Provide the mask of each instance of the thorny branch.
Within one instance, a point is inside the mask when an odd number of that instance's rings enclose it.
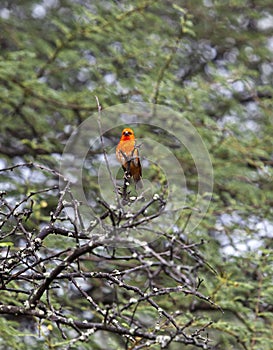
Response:
[[[37,319],[50,321],[59,331],[62,338],[70,339],[71,344],[80,341],[87,341],[97,332],[102,330],[120,337],[120,341],[126,349],[132,348],[132,343],[137,348],[159,344],[163,349],[173,342],[191,344],[197,348],[209,349],[209,340],[206,334],[211,323],[198,323],[194,318],[182,317],[190,306],[194,297],[196,313],[204,304],[213,310],[219,309],[218,305],[201,291],[201,281],[198,277],[199,269],[209,269],[198,248],[206,242],[188,243],[183,240],[183,232],[173,234],[158,230],[155,242],[144,242],[133,236],[130,241],[133,245],[118,246],[124,242],[120,237],[125,232],[133,233],[136,227],[149,229],[149,224],[165,210],[165,200],[159,195],[145,201],[132,214],[132,208],[128,205],[113,207],[102,199],[97,200],[105,212],[86,230],[77,224],[77,220],[85,221],[74,214],[74,219],[69,218],[65,211],[65,193],[70,191],[70,185],[67,181],[65,188],[56,195],[57,189],[55,185],[32,191],[11,202],[8,198],[8,193],[2,192],[0,197],[1,239],[0,274],[0,293],[1,299],[0,314],[12,316],[16,320],[17,315],[21,315],[35,323]],[[56,197],[55,205],[48,214],[47,220],[38,222],[35,214],[39,196],[46,198]],[[27,167],[49,172],[54,178],[58,172],[33,163],[17,165],[0,171],[7,173]],[[89,317],[83,316],[82,309],[88,309]],[[76,210],[71,196],[70,210]],[[150,315],[149,326],[145,318],[146,311]],[[77,335],[72,338],[69,329],[76,331]],[[148,215],[145,214],[156,205],[156,209]],[[108,229],[107,234],[97,233],[102,231]],[[11,295],[16,302],[11,303]],[[64,291],[58,295],[57,290]],[[81,216],[80,209],[77,215]]]

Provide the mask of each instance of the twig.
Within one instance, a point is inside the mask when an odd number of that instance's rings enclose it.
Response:
[[[116,187],[116,184],[112,174],[108,160],[106,151],[104,143],[102,130],[101,119],[101,112],[102,108],[100,104],[99,100],[97,96],[95,96],[95,98],[97,103],[98,113],[98,122],[100,137],[104,158],[106,165],[111,181],[113,185],[116,196],[116,200],[118,204],[118,207],[121,208],[122,206],[119,198],[118,191]]]

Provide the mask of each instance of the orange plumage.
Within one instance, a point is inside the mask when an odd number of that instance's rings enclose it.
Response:
[[[142,170],[140,161],[138,148],[136,147],[136,143],[135,136],[133,130],[129,128],[125,128],[122,132],[121,138],[117,146],[116,151],[116,155],[117,159],[122,165],[124,171],[127,171],[128,174],[133,177],[137,189],[143,187],[141,176],[142,178]]]

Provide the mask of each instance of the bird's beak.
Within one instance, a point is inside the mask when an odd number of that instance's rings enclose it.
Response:
[[[126,136],[130,135],[129,134],[129,132],[127,131],[123,134]]]

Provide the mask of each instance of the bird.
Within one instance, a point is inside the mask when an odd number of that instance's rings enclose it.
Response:
[[[131,128],[124,128],[122,132],[120,140],[116,148],[116,159],[120,162],[125,173],[125,178],[128,175],[133,178],[135,185],[135,189],[139,189],[143,188],[142,175],[142,169],[140,160],[138,147],[136,145],[136,141],[135,137],[134,132]]]

